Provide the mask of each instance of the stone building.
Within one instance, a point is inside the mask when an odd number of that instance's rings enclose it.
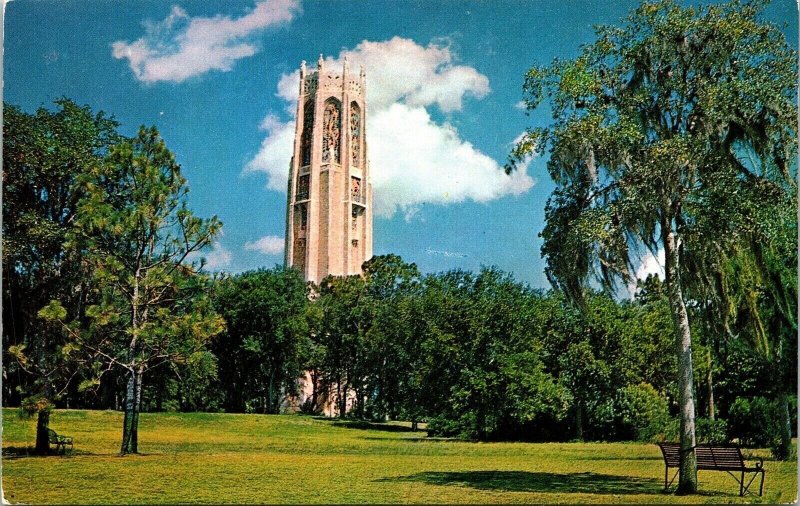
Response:
[[[362,67],[357,74],[351,73],[346,57],[341,73],[337,70],[326,70],[321,54],[315,70],[306,68],[305,62],[301,62],[294,146],[288,182],[286,224],[285,265],[301,270],[305,280],[318,283],[328,275],[340,276],[362,273],[362,263],[372,257],[372,188],[365,133],[366,103],[365,74]],[[310,370],[299,380],[300,397],[289,401],[289,407],[296,408],[310,401],[327,416],[337,416],[336,385],[320,385]],[[353,396],[353,392],[345,392],[349,409]]]
[[[325,69],[321,54],[316,70],[306,68],[305,62],[301,63],[294,146],[288,185],[286,228],[285,264],[300,269],[306,280],[318,283],[328,275],[343,275],[360,274],[363,262],[372,257],[372,187],[368,162],[365,129],[366,105],[365,73],[362,67],[358,73],[351,73],[346,57],[341,72]]]

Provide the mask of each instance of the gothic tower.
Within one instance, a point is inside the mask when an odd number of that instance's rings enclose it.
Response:
[[[316,70],[306,70],[305,61],[301,63],[294,146],[288,183],[285,264],[300,269],[306,280],[318,283],[328,275],[360,274],[362,263],[372,257],[372,188],[367,157],[365,129],[366,105],[365,75],[363,67],[357,75],[352,76],[345,57],[342,73],[324,70],[321,54]]]

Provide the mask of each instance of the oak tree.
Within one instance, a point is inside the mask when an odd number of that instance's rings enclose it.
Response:
[[[512,164],[534,152],[549,153],[548,169],[557,186],[547,203],[543,251],[551,284],[579,300],[591,272],[609,289],[620,280],[628,284],[638,253],[665,251],[665,282],[676,336],[682,456],[678,489],[682,493],[696,492],[695,409],[692,363],[692,341],[686,302],[687,287],[702,281],[707,262],[719,257],[717,252],[746,247],[758,237],[768,238],[759,225],[758,211],[782,205],[793,184],[790,168],[796,156],[796,56],[777,27],[759,20],[766,2],[756,0],[701,7],[679,7],[674,1],[645,2],[620,25],[596,28],[597,41],[582,48],[579,57],[529,69],[524,82],[526,106],[532,110],[547,101],[552,105],[553,123],[547,127],[530,129],[512,153]]]

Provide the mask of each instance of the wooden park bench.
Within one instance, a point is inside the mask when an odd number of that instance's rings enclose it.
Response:
[[[60,448],[62,453],[66,453],[66,446],[69,445],[71,452],[73,449],[73,438],[71,437],[59,435],[52,429],[48,429],[48,439],[50,445],[55,445],[57,453]]]
[[[756,457],[761,461],[751,468],[746,465],[739,446],[733,445],[722,445],[700,444],[694,447],[696,456],[698,470],[725,471],[735,479],[740,486],[740,496],[744,496],[759,473],[761,474],[760,486],[758,495],[762,496],[765,471],[763,467],[763,459]],[[680,464],[681,451],[679,443],[662,442],[658,444],[661,449],[665,464],[665,492],[678,475],[679,471],[668,481],[669,468],[679,468]],[[753,473],[752,478],[745,484],[745,473]]]

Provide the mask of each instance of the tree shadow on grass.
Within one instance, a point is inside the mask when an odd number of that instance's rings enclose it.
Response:
[[[332,426],[339,427],[362,430],[372,430],[390,432],[415,432],[409,427],[398,425],[378,423],[355,420],[340,420],[332,422]],[[424,431],[419,433],[424,434]]]
[[[419,437],[412,437],[395,439],[395,441],[417,443],[423,442],[460,443],[474,443],[474,441],[454,438],[434,437],[426,436],[424,431],[418,431],[417,433]],[[364,437],[363,440],[368,440],[386,442],[388,438],[384,437]],[[410,430],[406,432],[411,432]]]
[[[663,463],[663,457],[659,455],[660,456],[618,456],[620,457],[612,456],[604,456],[582,456],[580,460],[595,461],[659,461]]]
[[[11,446],[2,448],[2,458],[5,459],[11,460],[23,458],[39,458],[62,457],[67,457],[93,455],[93,453],[84,451],[78,449],[68,450],[64,453],[53,450],[49,455],[38,455],[35,451],[35,447],[30,446],[17,447]]]
[[[408,476],[377,480],[387,482],[393,481],[420,482],[435,485],[460,485],[482,490],[513,492],[576,493],[601,494],[661,494],[663,489],[661,481],[657,479],[586,473],[558,474],[550,473],[514,471],[464,471],[460,472],[423,472]]]

